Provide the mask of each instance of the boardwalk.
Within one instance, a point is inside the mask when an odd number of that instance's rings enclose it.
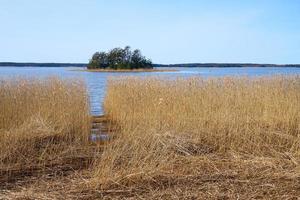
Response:
[[[112,130],[113,132],[112,126],[108,121],[105,116],[93,116],[92,119],[91,137],[91,141],[96,142],[104,142],[110,140],[112,137]]]

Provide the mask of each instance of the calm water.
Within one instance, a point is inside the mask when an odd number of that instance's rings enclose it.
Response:
[[[37,77],[41,78],[51,76],[59,76],[63,78],[76,77],[81,78],[85,80],[87,84],[89,92],[91,104],[91,110],[92,114],[97,115],[102,114],[102,110],[101,106],[105,95],[107,78],[113,76],[123,76],[121,75],[130,76],[155,76],[178,77],[201,76],[207,77],[212,76],[238,76],[242,75],[253,76],[257,76],[279,74],[296,74],[300,75],[300,68],[175,68],[179,71],[173,72],[162,72],[140,73],[102,73],[79,71],[73,69],[82,69],[80,68],[44,67],[0,67],[0,78],[15,77]]]

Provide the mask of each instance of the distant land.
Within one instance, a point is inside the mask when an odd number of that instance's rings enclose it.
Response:
[[[3,66],[10,67],[8,66],[15,67],[86,67],[87,65],[87,63],[39,63],[23,62],[25,63],[17,62],[0,62],[0,66],[5,67]]]
[[[187,63],[185,64],[154,64],[154,67],[184,67],[188,68],[197,67],[217,68],[236,67],[299,67],[300,69],[300,64],[266,64],[246,63]],[[39,63],[27,62],[29,63],[23,62],[24,63],[18,62],[0,62],[0,67],[5,67],[3,66],[10,67],[8,66],[15,67],[86,67],[88,63]]]
[[[189,68],[196,67],[218,68],[235,67],[300,67],[300,64],[265,64],[247,63],[188,63],[184,64],[156,64],[155,67],[185,67]]]

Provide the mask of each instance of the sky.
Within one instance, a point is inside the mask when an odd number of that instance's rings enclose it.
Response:
[[[123,47],[127,45],[140,49],[145,56],[152,59],[153,63],[169,64],[178,63],[258,63],[293,64],[300,63],[300,0],[294,0],[146,0],[0,0],[0,62],[12,61],[17,62],[87,62],[95,51],[107,51],[115,47]]]

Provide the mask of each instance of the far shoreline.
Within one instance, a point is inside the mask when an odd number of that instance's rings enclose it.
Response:
[[[270,64],[248,63],[180,63],[178,64],[153,64],[154,69],[155,68],[249,68],[253,67],[258,68],[256,67],[263,68],[283,68],[287,67],[292,68],[300,68],[300,64]],[[86,68],[88,64],[86,63],[46,63],[24,62],[0,62],[0,67],[65,67]]]

